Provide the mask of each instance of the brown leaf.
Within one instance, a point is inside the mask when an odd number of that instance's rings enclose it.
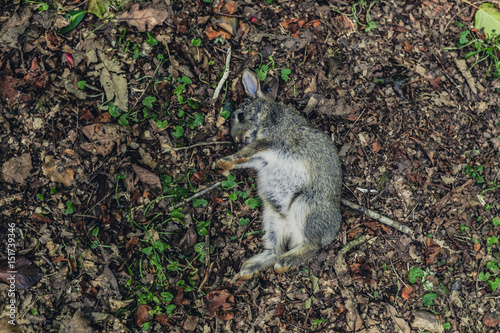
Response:
[[[155,9],[147,6],[144,10],[139,10],[139,4],[133,4],[129,11],[121,14],[117,16],[117,21],[126,21],[129,25],[134,26],[141,32],[151,31],[155,26],[160,25],[169,17],[168,11],[165,9]]]
[[[205,33],[210,40],[213,40],[219,37],[221,37],[227,40],[229,40],[230,39],[232,35],[229,33],[221,29],[215,30],[212,26],[208,26],[206,30],[205,29]]]
[[[372,273],[372,267],[367,264],[363,263],[354,263],[349,266],[349,270],[354,280],[365,283],[366,284],[370,284],[374,283],[374,281],[371,277]]]
[[[48,177],[53,181],[60,182],[66,186],[70,186],[72,181],[74,177],[74,170],[71,168],[65,166],[63,162],[57,160],[52,156],[46,156],[45,162],[42,166],[42,171],[44,175]]]
[[[234,296],[224,289],[225,290],[216,290],[209,293],[206,297],[207,303],[206,303],[208,311],[212,317],[216,317],[226,321],[230,320],[234,317],[234,313],[232,312],[234,303]]]
[[[372,144],[372,148],[375,153],[379,152],[381,149],[382,148],[379,142],[375,142]]]
[[[152,187],[161,188],[161,182],[159,176],[148,170],[133,164],[132,167],[133,170],[139,179],[145,184],[152,186]]]
[[[428,80],[431,85],[433,89],[438,91],[441,90],[441,86],[440,88],[441,82],[441,78],[439,77],[437,77],[433,79],[428,79]]]
[[[410,45],[410,43],[406,41],[404,46],[404,50],[408,53],[411,53],[413,47],[411,43]]]
[[[37,222],[46,223],[52,223],[52,220],[49,218],[45,216],[44,216],[35,213],[30,216],[31,219],[37,221]]]
[[[99,154],[100,155],[105,156],[109,155],[112,151],[115,145],[120,142],[122,135],[120,130],[119,125],[113,124],[108,124],[94,123],[96,124],[89,125],[82,128],[82,131],[87,138],[88,138],[90,142],[81,144],[81,147],[85,150],[95,155]]]
[[[189,314],[184,322],[183,327],[183,329],[186,331],[193,331],[196,329],[199,319],[199,317],[195,316],[189,316]]]
[[[184,296],[184,289],[180,287],[177,287],[177,292],[176,296],[173,297],[172,303],[178,306],[181,306]]]
[[[134,314],[135,324],[140,327],[145,323],[150,320],[151,320],[151,316],[148,312],[153,309],[150,305],[146,304],[140,304]]]
[[[433,239],[427,238],[427,248],[425,252],[425,254],[427,257],[426,264],[429,265],[433,263],[437,255],[440,253],[441,247],[432,240]]]
[[[2,171],[3,177],[6,182],[11,183],[15,182],[24,185],[25,179],[29,176],[32,169],[32,165],[30,153],[24,153],[17,157],[13,157],[3,164]]]
[[[405,299],[409,299],[414,290],[414,288],[408,285],[406,286],[405,286],[402,292],[402,297]]]
[[[179,243],[179,246],[181,250],[185,251],[192,248],[195,244],[197,241],[197,237],[198,237],[197,233],[194,229],[190,229],[182,238]]]
[[[500,316],[497,314],[493,313],[489,313],[485,315],[482,320],[484,324],[485,325],[489,327],[495,327],[499,325],[500,323]]]
[[[15,257],[8,254],[7,259],[0,261],[0,281],[5,283],[11,286],[12,290],[14,284],[16,289],[27,289],[39,282],[43,276],[39,268],[29,260],[23,256]]]
[[[279,316],[284,312],[285,308],[283,304],[281,303],[277,305],[276,310],[274,316],[277,317]]]

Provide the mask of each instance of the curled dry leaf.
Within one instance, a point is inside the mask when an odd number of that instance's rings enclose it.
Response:
[[[15,288],[23,290],[27,289],[36,284],[40,281],[43,276],[39,268],[35,265],[29,260],[23,256],[15,257],[15,262],[4,260],[0,261],[0,281],[6,283],[10,285],[13,283],[15,284]]]
[[[98,123],[89,125],[82,128],[82,131],[87,138],[89,139],[90,143],[82,143],[81,146],[83,149],[94,154],[95,155],[100,154],[98,155],[106,156],[111,153],[115,145],[121,140],[121,135],[119,125],[113,124],[105,124]]]
[[[215,30],[212,26],[208,26],[208,27],[205,31],[205,33],[210,40],[213,40],[219,37],[221,37],[227,40],[229,40],[230,39],[232,35],[222,29],[219,29]]]
[[[56,159],[52,156],[48,156],[45,158],[45,162],[42,166],[42,171],[44,175],[48,177],[53,181],[60,182],[66,186],[70,186],[72,181],[74,177],[74,171],[72,168],[66,167],[64,163]]]
[[[429,265],[433,263],[436,257],[440,252],[441,251],[441,247],[432,240],[433,239],[427,238],[427,248],[425,252],[427,258],[426,262],[428,266]]]
[[[162,24],[169,16],[169,12],[165,9],[155,9],[147,6],[144,10],[139,10],[140,4],[134,4],[128,12],[120,14],[115,18],[119,21],[125,21],[130,25],[135,27],[141,32],[152,31],[155,26]]]
[[[408,285],[404,287],[402,293],[402,297],[405,299],[409,299],[414,290],[414,288]]]
[[[134,314],[135,324],[139,327],[140,327],[145,323],[150,320],[151,320],[151,316],[148,312],[152,310],[152,307],[150,305],[146,304],[140,304]]]

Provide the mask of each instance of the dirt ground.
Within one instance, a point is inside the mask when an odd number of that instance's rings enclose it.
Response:
[[[0,313],[0,332],[393,332],[500,332],[499,264],[500,196],[500,85],[484,60],[470,69],[478,57],[465,58],[472,46],[456,49],[461,32],[473,28],[477,4],[459,1],[241,1],[231,2],[188,0],[114,2],[102,19],[89,12],[69,32],[60,31],[72,22],[64,14],[85,9],[96,1],[52,1],[33,3],[17,0],[0,3],[0,260]],[[342,197],[409,227],[407,234],[344,206],[343,224],[337,240],[305,265],[281,275],[269,270],[248,281],[232,280],[246,258],[261,252],[261,204],[255,193],[255,172],[248,170],[221,172],[214,162],[238,149],[230,142],[228,114],[245,99],[240,75],[245,67],[256,70],[262,79],[280,78],[279,100],[293,107],[336,141],[343,169]],[[13,255],[16,259],[17,281],[12,297],[7,264]],[[231,51],[228,76],[217,98],[212,97],[224,71],[229,47]],[[9,325],[9,306],[15,300],[15,325]],[[74,22],[82,17],[73,12]]]

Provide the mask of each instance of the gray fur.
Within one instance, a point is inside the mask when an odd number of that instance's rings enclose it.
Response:
[[[247,279],[272,266],[279,272],[283,272],[306,261],[315,255],[319,249],[328,245],[333,241],[339,232],[341,224],[340,199],[342,180],[341,167],[336,148],[330,138],[322,132],[312,128],[303,117],[284,105],[273,100],[277,87],[266,94],[261,91],[258,78],[252,71],[245,70],[242,80],[249,98],[233,113],[231,121],[231,134],[234,140],[245,147],[233,155],[225,157],[217,162],[218,167],[228,170],[239,168],[254,168],[258,173],[257,185],[258,194],[263,202],[263,228],[266,232],[263,238],[264,252],[250,258],[243,265],[237,277]]]

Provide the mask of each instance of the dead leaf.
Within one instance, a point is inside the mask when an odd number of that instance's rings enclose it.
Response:
[[[62,162],[56,159],[52,156],[45,156],[45,162],[42,166],[42,171],[44,175],[48,177],[53,181],[60,182],[66,186],[70,186],[72,181],[74,177],[74,171],[72,168],[68,167]]]
[[[13,261],[10,256],[7,259],[0,261],[0,281],[10,285],[12,290],[12,284],[14,284],[16,289],[25,290],[38,283],[42,279],[43,275],[38,267],[29,260],[23,256],[16,256]]]
[[[352,33],[356,32],[357,30],[357,24],[351,19],[345,15],[341,15],[333,18],[332,19],[332,24],[336,31],[338,35],[344,35],[348,36]]]
[[[206,30],[205,29],[205,33],[210,40],[213,40],[219,37],[221,37],[227,40],[229,40],[232,36],[231,34],[221,29],[219,29],[215,30],[212,26],[208,26]]]
[[[432,240],[433,239],[427,238],[427,248],[425,252],[425,254],[427,257],[426,263],[429,265],[433,263],[436,257],[440,252],[441,251],[441,247]]]
[[[150,314],[149,313],[152,309],[151,305],[145,304],[140,304],[134,314],[134,317],[136,326],[141,327],[141,326],[152,318]]]
[[[108,59],[106,55],[101,51],[98,52],[101,63],[95,67],[96,71],[88,74],[90,75],[99,76],[101,84],[103,87],[108,101],[114,100],[114,105],[124,111],[128,111],[128,87],[126,77],[124,72],[121,68],[120,62],[116,59]]]
[[[112,151],[115,145],[121,141],[122,134],[119,125],[115,124],[108,124],[94,123],[96,124],[89,125],[82,128],[82,131],[84,134],[90,141],[89,143],[82,143],[81,146],[83,149],[96,155],[98,154],[104,156],[102,157],[109,155]]]
[[[23,332],[19,327],[8,322],[12,320],[10,316],[10,315],[5,317],[0,320],[0,332],[5,333],[21,333]]]
[[[135,27],[141,32],[152,31],[155,26],[160,25],[169,17],[169,12],[165,9],[155,9],[147,6],[144,10],[139,10],[140,4],[134,4],[128,12],[120,14],[116,17],[117,21],[125,21],[130,25]]]
[[[31,159],[30,153],[25,153],[17,157],[13,157],[3,164],[2,171],[3,177],[5,181],[11,184],[15,182],[24,185],[26,179],[30,174],[31,170],[33,169]]]
[[[160,188],[161,190],[161,182],[159,176],[155,174],[148,170],[133,164],[132,167],[133,170],[137,176],[143,183],[151,186],[154,188]]]
[[[233,310],[233,306],[235,301],[234,296],[229,293],[229,291],[224,289],[225,290],[216,290],[209,293],[206,297],[207,304],[207,309],[211,316],[227,321],[230,320],[234,317],[234,313],[230,311]]]
[[[443,322],[442,318],[437,318],[435,314],[424,311],[416,310],[413,314],[414,317],[411,326],[414,330],[432,332],[444,332]]]
[[[375,153],[379,152],[381,149],[382,148],[379,142],[375,142],[372,144],[372,148]]]
[[[110,0],[89,0],[88,9],[87,11],[94,14],[100,18],[101,19],[103,19],[103,15],[107,12],[110,5]]]
[[[18,43],[18,39],[19,35],[23,34],[25,30],[29,24],[30,19],[32,16],[32,7],[28,6],[24,6],[20,11],[20,13],[17,12],[12,15],[6,23],[5,23],[0,31],[0,44],[9,44],[13,46]]]
[[[404,333],[410,333],[411,331],[409,324],[403,319],[397,316],[397,312],[395,308],[391,305],[386,303],[386,305],[387,311],[393,320],[396,325],[399,329],[399,332]]]
[[[404,287],[402,293],[402,297],[405,299],[409,299],[414,290],[414,288],[408,285]]]
[[[184,322],[183,327],[183,329],[186,331],[194,331],[198,325],[199,317],[195,316],[189,316],[189,314]]]
[[[482,320],[485,326],[491,327],[495,327],[499,325],[500,323],[500,316],[497,314],[493,313],[489,313],[485,315]]]

